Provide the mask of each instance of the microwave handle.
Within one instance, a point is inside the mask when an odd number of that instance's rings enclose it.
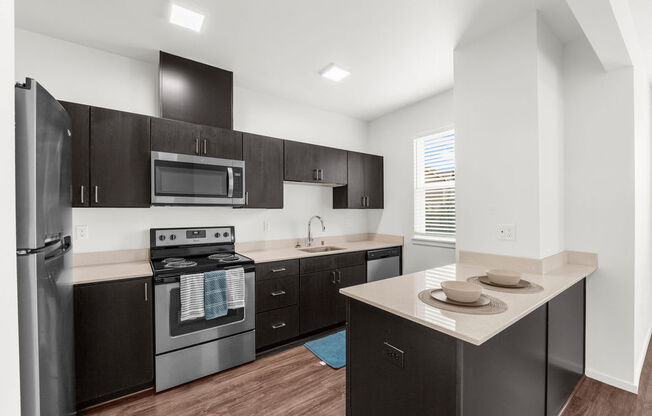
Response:
[[[228,192],[227,197],[231,198],[233,197],[234,179],[233,172],[233,168],[228,166],[227,170],[228,176]]]

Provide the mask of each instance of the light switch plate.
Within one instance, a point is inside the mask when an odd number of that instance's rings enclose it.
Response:
[[[86,225],[80,225],[76,226],[76,239],[79,240],[84,240],[88,239],[88,226]]]
[[[515,225],[513,224],[499,224],[497,227],[497,237],[499,240],[503,240],[514,241],[516,237],[515,234]]]

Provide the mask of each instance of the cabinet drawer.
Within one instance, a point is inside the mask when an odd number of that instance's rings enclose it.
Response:
[[[256,314],[256,348],[258,349],[285,341],[298,336],[298,306],[292,306],[284,308]]]
[[[302,274],[351,266],[362,264],[366,263],[366,256],[365,252],[356,252],[350,253],[332,255],[301,259],[300,262],[300,273]]]
[[[299,274],[299,259],[292,259],[281,261],[264,263],[256,264],[256,280],[259,281],[268,279],[295,275]]]
[[[298,275],[279,278],[269,279],[262,281],[256,283],[256,312],[258,313],[297,304],[298,292]]]

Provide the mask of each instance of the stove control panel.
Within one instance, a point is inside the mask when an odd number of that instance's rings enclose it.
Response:
[[[232,244],[235,242],[234,227],[209,227],[207,228],[150,229],[151,247],[179,246],[184,245],[215,244]]]

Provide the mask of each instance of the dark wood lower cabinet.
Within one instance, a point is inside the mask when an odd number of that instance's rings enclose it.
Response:
[[[585,314],[584,279],[481,345],[476,346],[352,299],[347,299],[347,415],[455,415],[512,416],[529,415],[557,415],[584,372],[584,318]]]
[[[80,409],[152,386],[153,382],[153,318],[151,277],[78,285],[74,287],[76,379],[77,399],[77,408]]]

